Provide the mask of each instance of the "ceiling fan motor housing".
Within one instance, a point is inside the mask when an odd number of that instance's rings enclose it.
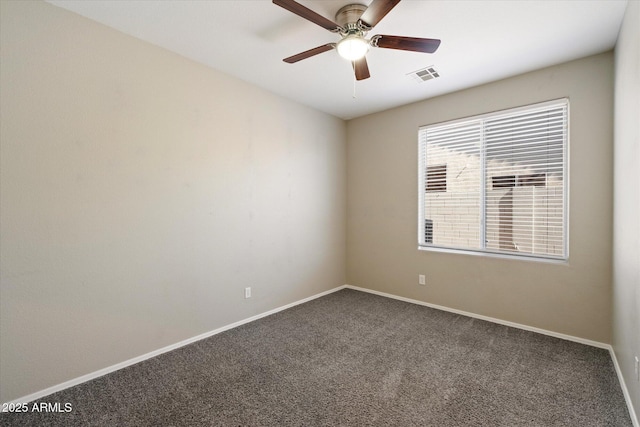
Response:
[[[357,30],[362,31],[363,29],[358,24],[359,19],[367,8],[367,6],[360,4],[350,4],[339,9],[335,16],[335,22],[339,25],[344,29],[346,33],[350,33],[353,30]]]

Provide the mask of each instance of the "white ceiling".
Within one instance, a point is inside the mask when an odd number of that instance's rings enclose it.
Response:
[[[339,40],[338,36],[275,5],[269,0],[147,0],[125,1],[103,0],[49,0],[49,2],[234,76],[285,97],[344,119],[360,116],[609,50],[614,47],[628,0],[502,0],[496,1],[474,0],[403,0],[368,34],[400,35],[441,39],[442,43],[435,55],[387,49],[371,49],[367,55],[371,78],[356,83],[351,65],[333,50],[291,65],[281,59],[314,47]],[[304,5],[331,20],[340,7],[350,3],[370,4],[370,0],[297,0]],[[441,73],[439,79],[419,83],[408,73],[432,65]]]

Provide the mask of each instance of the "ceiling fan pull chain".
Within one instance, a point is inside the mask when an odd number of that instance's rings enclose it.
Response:
[[[355,99],[357,98],[356,93],[356,81],[357,81],[354,75],[353,82],[353,91],[352,98]]]

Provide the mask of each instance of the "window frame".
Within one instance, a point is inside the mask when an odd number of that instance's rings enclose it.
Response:
[[[438,122],[420,126],[418,132],[418,250],[426,251],[486,256],[502,258],[569,264],[569,222],[570,214],[569,210],[570,166],[569,158],[570,150],[570,103],[568,97],[495,111],[457,119]],[[423,134],[429,128],[444,126],[454,126],[475,121],[482,121],[490,118],[493,119],[541,109],[558,107],[563,105],[566,109],[565,128],[565,138],[563,148],[563,187],[562,191],[563,199],[562,203],[563,213],[562,227],[563,239],[563,254],[558,256],[546,254],[540,254],[509,252],[487,248],[485,235],[487,226],[486,215],[487,198],[486,194],[487,167],[485,163],[486,149],[483,135],[481,154],[481,182],[480,195],[481,199],[480,216],[480,242],[484,242],[483,247],[475,249],[437,245],[430,243],[424,243],[426,211],[426,151],[427,141]],[[520,186],[520,176],[514,176],[514,186]],[[533,185],[527,183],[523,185]]]

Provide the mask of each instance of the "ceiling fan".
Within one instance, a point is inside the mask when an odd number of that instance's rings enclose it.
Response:
[[[373,0],[368,7],[361,4],[350,4],[341,8],[335,15],[335,22],[326,18],[297,2],[293,0],[273,0],[273,3],[305,19],[341,36],[341,40],[336,43],[325,44],[286,58],[282,61],[289,63],[294,63],[331,50],[336,49],[341,56],[351,61],[355,72],[356,80],[363,80],[369,78],[370,74],[365,56],[370,47],[375,47],[429,53],[434,53],[440,45],[440,39],[432,39],[385,35],[376,35],[367,40],[364,36],[386,16],[401,0]]]

